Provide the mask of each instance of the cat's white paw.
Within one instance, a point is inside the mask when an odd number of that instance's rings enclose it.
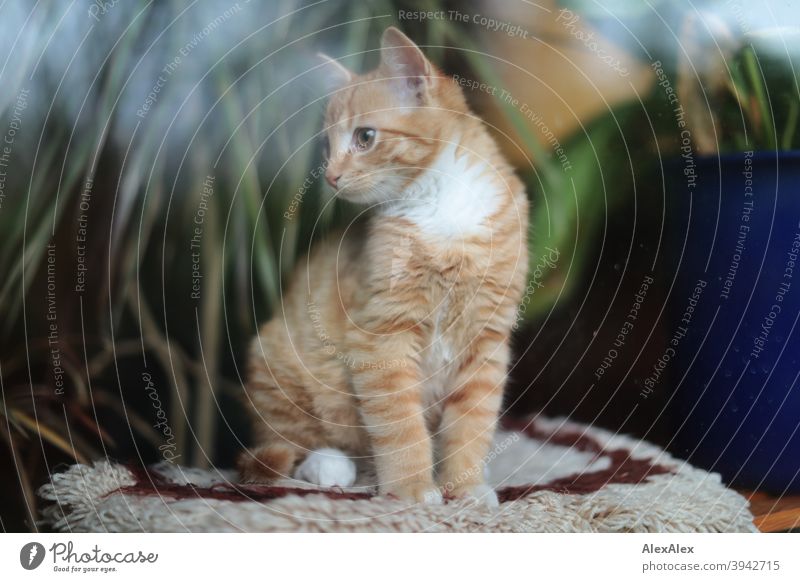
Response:
[[[495,509],[499,507],[499,501],[496,493],[492,487],[486,484],[479,484],[455,493],[456,498],[467,500],[475,504],[481,505],[490,509]]]
[[[307,481],[323,487],[347,487],[353,485],[356,479],[356,464],[339,449],[324,448],[310,452],[306,458],[297,468],[294,474],[294,478]]]
[[[434,488],[428,490],[423,493],[422,498],[422,502],[426,504],[433,505],[439,505],[443,504],[444,500],[441,492],[438,488]]]

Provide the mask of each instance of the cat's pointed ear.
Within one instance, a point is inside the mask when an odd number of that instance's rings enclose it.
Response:
[[[381,41],[381,67],[386,77],[397,77],[407,87],[411,89],[418,95],[431,85],[433,67],[416,44],[398,29],[394,27],[389,27],[384,31]]]
[[[354,74],[336,60],[322,53],[318,53],[317,57],[324,64],[320,69],[323,81],[326,91],[331,92],[338,90],[351,82],[354,78]]]

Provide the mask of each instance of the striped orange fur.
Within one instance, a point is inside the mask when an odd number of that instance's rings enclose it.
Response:
[[[509,361],[509,335],[526,280],[528,204],[523,185],[480,120],[469,109],[459,86],[438,71],[411,40],[393,27],[383,33],[380,67],[360,76],[329,60],[324,64],[333,88],[324,121],[330,151],[326,176],[341,198],[368,206],[368,219],[321,245],[299,267],[276,316],[261,328],[249,355],[246,394],[254,422],[256,446],[241,455],[238,466],[247,481],[268,481],[278,476],[305,475],[323,485],[349,485],[352,477],[341,477],[335,469],[350,459],[373,459],[381,492],[414,501],[439,502],[443,493],[457,497],[478,497],[491,506],[497,499],[484,483],[483,459],[488,452],[499,409]]]

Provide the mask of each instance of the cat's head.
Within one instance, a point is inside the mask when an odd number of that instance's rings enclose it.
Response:
[[[330,98],[327,107],[322,137],[327,164],[326,179],[342,198],[359,203],[380,203],[400,197],[404,189],[425,171],[436,159],[439,152],[448,146],[468,110],[460,87],[450,79],[442,76],[424,55],[417,45],[396,28],[390,27],[382,34],[380,66],[373,71],[360,75],[349,70],[336,61],[322,55]]]

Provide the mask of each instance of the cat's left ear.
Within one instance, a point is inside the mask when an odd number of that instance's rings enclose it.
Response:
[[[381,41],[381,66],[385,76],[394,78],[404,88],[412,93],[418,101],[423,102],[425,94],[433,82],[433,67],[416,44],[398,29],[394,27],[389,27],[384,31]]]
[[[323,53],[317,53],[317,58],[323,65],[321,74],[326,91],[331,92],[335,92],[353,81],[354,74],[345,67],[339,62]]]

